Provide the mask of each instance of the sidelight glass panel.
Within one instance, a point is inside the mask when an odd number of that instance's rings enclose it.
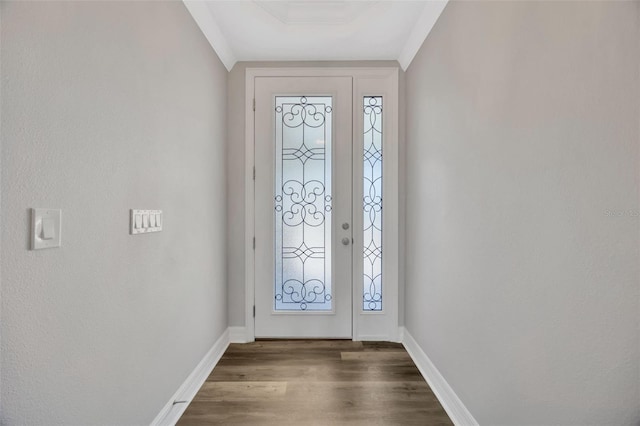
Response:
[[[331,154],[332,98],[325,96],[275,96],[275,193],[274,198],[275,220],[275,271],[274,310],[279,311],[332,311],[331,263],[331,213],[332,209],[331,180]]]
[[[364,149],[363,210],[364,214],[363,229],[364,235],[363,244],[364,248],[363,253],[364,272],[363,281],[363,311],[382,311],[382,180],[383,141],[382,124],[382,108],[383,98],[379,96],[364,97],[363,110],[364,120]]]

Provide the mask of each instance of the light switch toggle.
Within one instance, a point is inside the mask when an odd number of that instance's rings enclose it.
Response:
[[[42,226],[41,239],[46,240],[51,240],[56,237],[55,236],[55,226],[54,221],[51,217],[47,217],[42,219]]]

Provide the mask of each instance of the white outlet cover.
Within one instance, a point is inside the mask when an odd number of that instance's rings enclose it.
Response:
[[[60,247],[61,245],[61,209],[33,208],[31,210],[31,250]]]

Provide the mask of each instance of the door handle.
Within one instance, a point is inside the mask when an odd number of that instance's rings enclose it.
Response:
[[[343,237],[341,241],[343,245],[349,245],[350,241],[350,238],[346,237]]]
[[[349,223],[346,223],[346,222],[342,224],[342,229],[344,230],[348,230],[349,228]]]

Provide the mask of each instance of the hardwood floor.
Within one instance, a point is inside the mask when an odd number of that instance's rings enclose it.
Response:
[[[342,340],[271,340],[244,344],[231,344],[178,423],[183,426],[194,425],[447,425],[453,424],[401,344],[381,342],[357,342]]]

